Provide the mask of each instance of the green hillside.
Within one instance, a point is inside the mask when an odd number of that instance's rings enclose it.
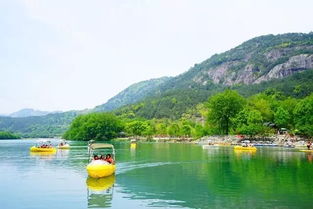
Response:
[[[0,131],[7,131],[16,133],[24,137],[49,137],[60,136],[66,131],[70,124],[73,119],[77,116],[77,112],[72,111],[72,112],[59,113],[55,114],[51,114],[44,116],[38,116],[18,118],[4,117],[0,117]]]
[[[274,89],[283,93],[284,95],[296,98],[302,98],[309,95],[313,92],[313,70],[309,70],[289,76],[285,78],[275,79],[257,84],[244,85],[224,86],[216,84],[211,84],[211,88],[206,89],[202,87],[185,89],[175,89],[167,92],[157,97],[146,98],[145,100],[135,104],[126,106],[115,111],[116,114],[131,118],[134,117],[140,117],[148,119],[157,118],[163,118],[178,119],[189,109],[194,107],[198,104],[204,102],[212,95],[218,92],[220,92],[226,89],[233,89],[238,91],[242,96],[248,97],[266,90],[267,89]]]
[[[148,81],[143,81],[132,85],[127,88],[115,96],[110,99],[104,104],[95,107],[93,111],[99,112],[106,111],[111,111],[116,109],[125,105],[132,104],[137,102],[148,96],[152,95],[156,95],[158,92],[158,87],[169,80],[170,80],[170,77],[161,77],[161,78],[146,80]]]

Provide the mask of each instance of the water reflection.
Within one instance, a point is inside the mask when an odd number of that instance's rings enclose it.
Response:
[[[312,163],[313,161],[313,154],[311,153],[306,153],[306,158],[309,163]]]
[[[238,157],[245,157],[249,156],[248,157],[256,154],[257,152],[257,150],[234,150],[235,155]]]
[[[86,181],[87,187],[87,192],[88,208],[107,208],[111,206],[113,197],[113,192],[115,179],[115,175],[110,175],[112,176],[95,179],[97,178],[88,177]]]
[[[32,158],[46,160],[52,160],[56,157],[56,153],[50,152],[30,152],[30,155]]]
[[[70,150],[68,149],[58,149],[56,154],[57,158],[66,159],[69,157]]]

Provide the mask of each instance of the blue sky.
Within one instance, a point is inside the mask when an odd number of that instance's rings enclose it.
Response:
[[[120,91],[132,84],[144,80],[164,76],[175,76],[187,70],[192,66],[208,58],[213,54],[222,52],[234,47],[247,40],[256,36],[268,34],[276,34],[290,32],[309,32],[313,30],[313,1],[309,0],[290,1],[286,0],[221,0],[217,1],[199,0],[80,0],[0,0],[0,113],[5,114],[24,108],[31,108],[50,111],[57,110],[67,110],[91,108],[105,102]]]

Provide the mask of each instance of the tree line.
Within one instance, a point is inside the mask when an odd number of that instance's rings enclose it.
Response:
[[[313,94],[302,99],[287,97],[281,92],[274,89],[268,89],[261,93],[245,98],[236,91],[228,89],[210,97],[205,103],[201,103],[190,109],[185,112],[180,119],[158,118],[148,119],[135,117],[134,115],[116,115],[112,113],[93,113],[79,116],[74,119],[69,128],[65,133],[63,137],[66,139],[77,140],[88,140],[92,139],[99,140],[107,140],[118,137],[131,136],[153,137],[154,136],[165,137],[198,138],[208,135],[233,135],[237,134],[246,135],[252,137],[256,135],[268,135],[273,134],[280,130],[288,130],[291,134],[307,136],[309,137],[313,136]]]
[[[0,139],[18,139],[21,137],[17,135],[10,132],[4,131],[0,131]]]

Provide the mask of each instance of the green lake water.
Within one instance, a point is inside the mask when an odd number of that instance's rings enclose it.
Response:
[[[233,147],[224,147],[204,149],[199,145],[192,144],[138,143],[136,149],[131,149],[129,143],[115,143],[116,151],[117,170],[115,176],[98,180],[88,178],[85,168],[88,162],[88,158],[86,142],[70,142],[72,148],[68,150],[58,150],[55,155],[31,155],[29,149],[37,140],[0,140],[0,209],[7,209],[41,209],[50,208],[54,209],[107,208],[181,208],[277,208],[281,209],[290,208],[313,208],[313,154],[299,152],[294,149],[272,148],[259,148],[256,153],[244,152],[234,152]]]

